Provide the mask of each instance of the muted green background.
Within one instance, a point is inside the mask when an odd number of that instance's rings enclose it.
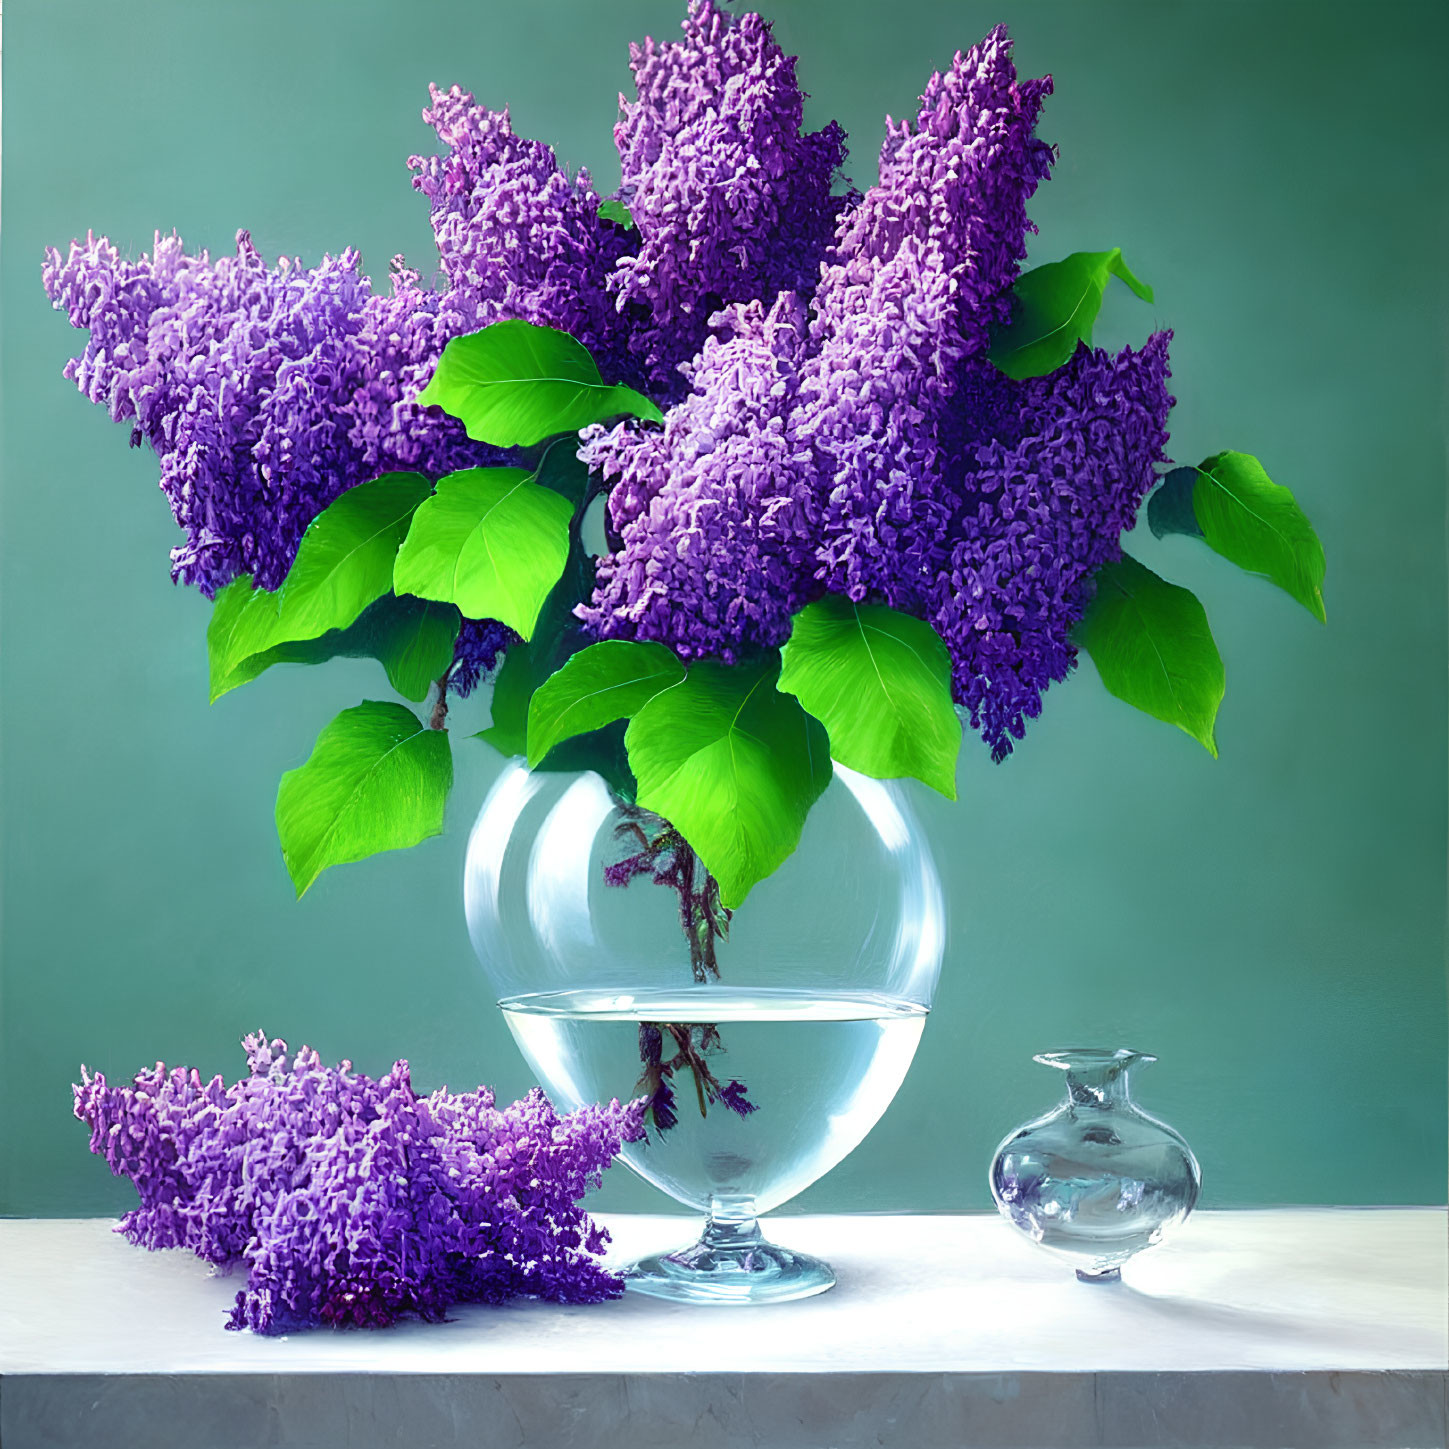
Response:
[[[1445,1201],[1445,258],[1445,12],[1437,5],[782,2],[764,6],[801,63],[814,125],[836,115],[850,131],[854,180],[871,182],[884,113],[908,114],[930,70],[1006,18],[1024,71],[1056,76],[1041,133],[1061,145],[1061,164],[1035,204],[1037,259],[1119,244],[1160,299],[1154,308],[1114,295],[1100,336],[1118,343],[1174,327],[1174,454],[1190,461],[1227,446],[1257,453],[1309,508],[1328,550],[1327,628],[1267,584],[1242,577],[1190,540],[1133,539],[1143,560],[1200,593],[1228,665],[1220,759],[1106,696],[1090,665],[1052,693],[1019,754],[999,769],[968,740],[956,806],[920,794],[950,893],[952,936],[940,994],[913,1073],[881,1125],[855,1155],[793,1205],[812,1210],[984,1208],[988,1154],[1003,1131],[1050,1102],[1058,1084],[1029,1057],[1056,1044],[1125,1042],[1160,1054],[1141,1094],[1198,1148],[1210,1205]],[[630,38],[675,32],[677,0],[201,5],[192,0],[12,0],[4,33],[3,442],[3,1030],[0,1213],[70,1215],[117,1211],[134,1196],[89,1155],[68,1094],[81,1062],[120,1078],[158,1058],[238,1075],[242,1033],[260,1027],[375,1071],[406,1055],[421,1086],[529,1085],[467,944],[459,888],[467,826],[498,763],[482,745],[461,741],[448,833],[414,851],[334,871],[296,905],[272,833],[274,786],[334,712],[379,689],[374,665],[282,670],[208,708],[202,598],[169,585],[166,552],[174,536],[153,459],[59,376],[80,340],[41,295],[41,248],[94,228],[135,253],[162,227],[218,251],[245,225],[268,257],[359,247],[378,278],[395,251],[432,268],[426,203],[410,189],[404,160],[433,139],[418,117],[429,81],[463,83],[610,189],[618,173],[609,135]],[[619,1173],[602,1204],[659,1208],[663,1199]]]

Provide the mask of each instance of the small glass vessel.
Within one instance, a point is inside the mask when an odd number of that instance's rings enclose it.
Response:
[[[1121,1265],[1142,1249],[1155,1245],[1189,1214],[1199,1198],[1201,1168],[1184,1139],[1168,1125],[1140,1110],[1130,1096],[1130,1074],[1135,1067],[1152,1063],[1156,1057],[1127,1049],[1079,1048],[1042,1053],[1033,1060],[1066,1072],[1066,1102],[1012,1132],[997,1149],[990,1170],[990,1187],[999,1210],[1034,1241],[1075,1265],[1078,1279],[1087,1283],[1118,1280]]]
[[[521,1052],[554,1102],[563,1109],[617,1097],[647,1099],[646,1140],[626,1145],[620,1157],[640,1176],[708,1219],[698,1243],[630,1265],[624,1279],[633,1292],[692,1302],[756,1304],[808,1296],[831,1287],[829,1264],[767,1241],[757,1218],[800,1192],[853,1150],[883,1115],[912,1061],[930,1007],[945,944],[944,903],[932,856],[901,788],[840,767],[808,818],[798,850],[733,913],[720,906],[717,887],[682,838],[663,820],[620,799],[598,774],[532,771],[516,761],[504,768],[482,808],[469,845],[464,892],[471,938]]]

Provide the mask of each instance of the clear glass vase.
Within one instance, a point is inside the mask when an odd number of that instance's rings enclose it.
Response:
[[[933,860],[900,788],[836,767],[836,777],[810,813],[798,850],[733,913],[723,910],[711,877],[667,823],[618,799],[598,775],[531,772],[517,760],[506,766],[483,805],[468,846],[464,896],[472,940],[515,1039],[546,1091],[564,1109],[597,1100],[647,1098],[646,1140],[625,1147],[622,1160],[648,1181],[708,1217],[697,1244],[631,1265],[625,1280],[634,1291],[689,1301],[755,1303],[809,1296],[834,1283],[828,1264],[767,1242],[756,1219],[799,1192],[853,1151],[885,1111],[911,1064],[934,992],[945,939],[944,905]]]
[[[1052,1111],[1018,1128],[999,1145],[990,1168],[990,1187],[1000,1212],[1036,1242],[1075,1265],[1078,1279],[1089,1283],[1118,1280],[1122,1263],[1158,1241],[1191,1213],[1200,1192],[1200,1168],[1189,1146],[1175,1130],[1137,1107],[1130,1094],[1131,1071],[1157,1058],[1127,1049],[1082,1048],[1042,1053],[1033,1060],[1066,1072],[1066,1100]]]

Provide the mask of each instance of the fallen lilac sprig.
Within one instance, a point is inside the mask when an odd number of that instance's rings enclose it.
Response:
[[[578,1205],[625,1143],[643,1137],[644,1103],[588,1106],[561,1118],[540,1089],[501,1109],[489,1089],[417,1096],[403,1060],[377,1080],[355,1072],[348,1060],[330,1069],[306,1046],[288,1058],[286,1043],[257,1034],[244,1039],[251,1075],[227,1088],[219,1075],[204,1083],[195,1069],[156,1067],[118,1088],[85,1071],[75,1091],[75,1115],[91,1128],[91,1148],[137,1187],[142,1202],[117,1225],[127,1240],[150,1249],[185,1247],[218,1266],[245,1265],[247,1278],[226,1327],[273,1334],[310,1326],[385,1326],[408,1312],[436,1322],[455,1303],[499,1303],[521,1294],[566,1303],[593,1303],[619,1295],[623,1283],[596,1260],[609,1237]]]

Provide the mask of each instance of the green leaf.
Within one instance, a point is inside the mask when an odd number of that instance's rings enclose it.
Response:
[[[339,646],[350,631],[333,631],[319,639],[287,642],[246,657],[223,677],[211,679],[211,704],[230,691],[253,680],[275,664],[286,663],[317,664],[338,656],[356,652]]]
[[[562,576],[541,609],[531,642],[510,644],[494,683],[491,707],[492,725],[477,734],[509,757],[526,753],[528,707],[535,689],[583,643],[582,629],[572,610],[593,591],[595,566],[574,536]]]
[[[391,591],[394,559],[415,509],[432,488],[419,474],[388,474],[344,492],[308,526],[282,589],[276,592],[254,589],[251,575],[240,576],[217,594],[207,635],[211,702],[278,662],[317,662],[341,653],[370,654],[371,648],[338,648],[335,640],[314,648],[292,647],[350,627],[370,604]]]
[[[510,647],[494,683],[491,705],[491,725],[473,736],[488,742],[508,757],[526,754],[528,734],[527,722],[530,702],[540,678],[547,678],[547,669],[540,670],[533,657],[533,645],[518,642]],[[627,761],[623,724],[618,722],[557,743],[533,768],[542,771],[574,772],[592,770],[599,774],[617,795],[631,802],[636,798],[637,786]]]
[[[560,578],[569,553],[572,506],[565,497],[532,481],[531,476],[515,468],[477,468],[451,473],[438,482],[435,494],[419,507],[396,560],[392,579],[395,591],[457,605],[466,618],[499,619],[526,639],[531,637],[543,603]]]
[[[594,644],[577,653],[538,686],[529,705],[527,723],[527,753],[530,766],[537,766],[558,743],[634,715],[655,694],[680,682],[686,676],[683,665],[672,651],[660,644],[613,640]]]
[[[569,553],[560,579],[546,599],[535,627],[532,652],[538,684],[559,667],[572,654],[588,644],[582,625],[574,613],[575,607],[593,594],[596,578],[595,560],[583,549],[576,526],[571,531]]]
[[[265,664],[248,673],[242,667],[248,660],[269,648],[275,636],[278,597],[276,593],[254,588],[251,575],[240,575],[216,594],[207,631],[207,640],[210,684],[210,701],[214,703],[221,695],[253,678],[265,668]]]
[[[284,857],[299,899],[324,869],[389,850],[405,848],[442,831],[445,801],[452,782],[452,760],[446,732],[426,729],[408,708],[394,703],[369,701],[340,713],[322,732],[307,763],[283,775],[277,796],[276,821]]]
[[[533,478],[535,482],[558,493],[569,501],[575,510],[582,506],[589,491],[590,471],[577,457],[578,438],[570,434],[551,441],[547,446],[534,471]]]
[[[220,676],[213,661],[211,701],[254,679],[273,665],[285,663],[316,664],[338,657],[372,657],[381,662],[393,687],[406,697],[418,701],[425,699],[431,686],[450,665],[461,618],[455,607],[389,593],[369,606],[348,629],[330,631],[316,639],[283,642],[246,656]],[[253,591],[261,600],[274,606],[276,596],[262,591]]]
[[[528,709],[537,681],[535,677],[530,644],[520,641],[509,646],[494,681],[490,706],[491,724],[474,736],[491,744],[506,757],[526,755]]]
[[[455,606],[410,597],[389,595],[370,608],[347,633],[359,633],[360,652],[380,660],[391,684],[400,694],[415,701],[422,701],[451,665],[462,618]]]
[[[345,491],[309,524],[290,570],[281,587],[277,627],[273,642],[316,638],[330,630],[347,628],[370,603],[392,590],[393,564],[416,509],[433,491],[428,481],[416,473],[391,473]]]
[[[1080,252],[1021,274],[1015,286],[1011,323],[995,332],[990,351],[991,361],[1008,376],[1018,380],[1050,374],[1071,358],[1079,342],[1091,343],[1092,329],[1111,275],[1119,277],[1142,301],[1153,302],[1153,291],[1134,276],[1123,259],[1120,247],[1103,252]]]
[[[1169,583],[1124,553],[1120,561],[1106,565],[1096,575],[1097,593],[1075,635],[1091,656],[1108,691],[1159,720],[1175,724],[1199,741],[1216,758],[1214,722],[1225,688],[1225,671],[1200,601],[1189,591]]]
[[[627,762],[624,722],[618,721],[602,729],[564,741],[550,751],[535,769],[539,771],[573,773],[591,770],[600,775],[617,796],[632,803],[637,799],[637,784]]]
[[[777,691],[779,656],[772,654],[755,663],[726,666],[706,659],[693,665],[682,682],[653,696],[636,714],[625,733],[629,764],[638,782],[638,805],[665,817],[680,830],[719,882],[724,905],[737,908],[755,883],[772,873],[797,846],[805,817],[831,778],[828,737],[822,725],[802,709],[794,697]]]
[[[1299,602],[1321,623],[1327,620],[1321,591],[1325,572],[1324,551],[1316,533],[1289,490],[1273,482],[1255,456],[1228,450],[1204,461],[1196,471],[1191,504],[1203,538],[1209,547],[1245,570],[1265,576]]]
[[[1193,492],[1197,478],[1197,469],[1193,467],[1180,467],[1166,474],[1150,497],[1148,503],[1148,523],[1155,537],[1162,538],[1174,533],[1202,538],[1202,531],[1193,508]]]
[[[501,447],[530,446],[553,434],[575,432],[586,425],[624,414],[662,423],[663,416],[653,402],[627,386],[605,384],[589,352],[567,332],[510,319],[448,342],[430,383],[416,399],[421,406],[436,405],[464,422],[469,437]]]
[[[611,198],[605,200],[599,205],[597,214],[603,219],[615,222],[626,229],[636,229],[632,216],[627,206],[620,200]]]
[[[212,681],[211,702],[241,685],[252,681],[273,665],[285,663],[316,664],[338,657],[358,657],[372,654],[372,649],[358,644],[356,635],[363,621],[359,621],[347,630],[331,631],[317,639],[284,642],[245,657],[223,677]]]
[[[929,624],[883,605],[857,604],[838,595],[828,595],[797,613],[783,651],[779,688],[794,695],[827,729],[832,759],[875,778],[915,777],[954,801],[956,797],[955,764],[963,734],[951,693],[951,660],[945,645]]]

